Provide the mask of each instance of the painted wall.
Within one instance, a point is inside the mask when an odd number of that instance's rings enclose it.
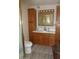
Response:
[[[25,0],[22,0],[21,4],[22,14],[22,18],[23,28],[24,38],[25,40],[29,40],[29,36],[28,25],[28,20],[27,7],[28,7],[25,2]]]
[[[25,0],[20,0],[20,5],[19,18],[20,23],[19,24],[19,59],[23,59],[23,54],[24,56],[23,49],[22,36],[22,26],[20,25],[23,25],[23,29],[24,37],[25,40],[29,40],[29,38],[28,34],[29,36],[28,31],[28,22],[27,15],[27,11],[26,7],[27,7],[25,4]],[[22,23],[21,21],[22,19]]]

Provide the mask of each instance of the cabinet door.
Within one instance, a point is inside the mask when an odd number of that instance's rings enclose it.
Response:
[[[35,30],[35,28],[36,28],[34,23],[29,23],[29,32],[31,32]]]
[[[43,36],[42,34],[42,38],[41,41],[42,39],[42,44],[45,45],[49,45],[49,39],[48,35],[44,34]]]
[[[53,46],[55,43],[55,38],[53,37],[49,37],[49,46]]]
[[[34,9],[28,9],[28,18],[29,20],[28,21],[32,23],[35,23],[36,19],[36,10]]]
[[[49,34],[49,46],[53,46],[55,43],[55,34]]]
[[[31,41],[34,41],[33,38],[32,30],[33,32],[36,28],[36,10],[32,8],[30,9],[28,9],[28,20],[29,32],[29,37]]]
[[[28,18],[29,28],[29,32],[31,32],[35,30],[36,26],[36,10],[32,9],[28,9]]]
[[[39,34],[35,33],[33,35],[33,43],[36,44],[40,44],[40,38],[41,36]]]

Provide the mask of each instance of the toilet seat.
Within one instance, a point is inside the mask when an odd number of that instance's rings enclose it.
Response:
[[[32,42],[28,41],[26,41],[25,44],[26,47],[32,46]]]

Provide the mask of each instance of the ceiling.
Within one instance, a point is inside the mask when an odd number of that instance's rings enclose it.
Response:
[[[26,4],[31,5],[47,5],[59,3],[59,0],[26,0]]]

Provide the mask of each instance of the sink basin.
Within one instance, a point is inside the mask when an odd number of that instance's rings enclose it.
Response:
[[[42,32],[49,32],[47,31],[39,31]]]

